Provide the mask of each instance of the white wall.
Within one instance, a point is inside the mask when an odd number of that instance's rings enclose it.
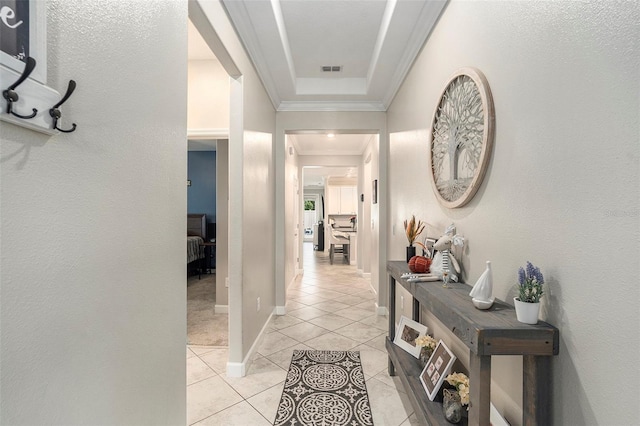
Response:
[[[542,318],[560,328],[560,353],[553,361],[553,419],[555,424],[636,424],[636,412],[622,408],[635,406],[640,388],[638,369],[633,366],[639,352],[639,233],[639,66],[638,35],[639,10],[636,2],[481,2],[451,1],[388,112],[391,152],[390,184],[392,197],[390,258],[402,259],[406,244],[401,221],[413,213],[435,226],[427,229],[432,236],[453,221],[468,240],[462,261],[467,281],[473,283],[482,272],[486,259],[493,262],[495,296],[508,301],[513,295],[517,268],[529,260],[541,268],[549,285],[543,301]],[[480,190],[467,206],[451,211],[440,206],[431,190],[427,170],[427,135],[438,97],[448,76],[463,66],[476,66],[486,75],[495,100],[496,136],[492,159]],[[494,383],[491,398],[513,424],[520,424],[521,361],[512,357],[493,361]]]
[[[186,276],[185,253],[186,203],[186,158],[187,4],[181,1],[131,2],[124,7],[105,7],[101,2],[47,1],[49,86],[64,91],[69,79],[77,80],[77,90],[63,107],[63,117],[79,126],[74,133],[47,136],[4,123],[0,126],[1,184],[1,346],[0,351],[1,391],[0,416],[3,424],[19,425],[50,424],[183,424],[186,418],[185,385]]]
[[[274,175],[272,163],[272,134],[246,131],[244,141],[244,186],[246,195],[244,200],[243,237],[243,320],[247,325],[243,329],[243,345],[247,348],[251,347],[263,326],[269,318],[275,308],[275,292],[272,284],[274,275],[274,253],[271,245],[274,237],[273,222],[274,201],[273,196]],[[257,298],[260,298],[260,311],[257,310]]]
[[[209,131],[229,128],[229,107],[230,99],[229,76],[218,60],[189,60],[188,65],[188,119],[187,123],[189,131]]]

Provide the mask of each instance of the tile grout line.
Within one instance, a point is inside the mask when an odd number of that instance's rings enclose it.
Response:
[[[374,304],[376,300],[372,297],[361,297],[360,295],[365,293],[370,295],[371,291],[367,286],[367,281],[359,278],[337,276],[336,278],[320,279],[315,275],[322,276],[323,264],[318,263],[314,273],[310,273],[295,282],[289,289],[297,294],[303,292],[307,295],[288,298],[286,303],[297,303],[296,309],[289,310],[282,318],[288,317],[299,322],[277,329],[270,323],[269,334],[276,332],[294,342],[293,344],[266,355],[258,351],[258,355],[277,369],[288,373],[288,369],[278,364],[276,354],[286,351],[294,350],[296,345],[301,345],[306,348],[310,347],[307,343],[314,339],[331,334],[349,340],[353,346],[346,350],[356,350],[364,352],[387,354],[379,348],[380,344],[376,342],[387,331],[375,326],[377,323],[375,310],[369,310],[365,304]],[[214,348],[199,355],[188,347],[190,351],[204,363],[215,375],[198,381],[193,384],[215,377],[219,376],[242,400],[230,405],[191,424],[201,422],[212,416],[229,409],[244,401],[264,419],[272,424],[273,420],[266,417],[264,413],[248,400],[265,392],[285,386],[286,380],[275,385],[269,386],[246,398],[241,395],[233,386],[224,379],[224,373],[219,373],[201,357],[213,352]],[[359,341],[338,332],[353,325],[366,327],[379,333],[378,335],[364,341]],[[283,331],[297,326],[310,326],[322,330],[322,334],[310,338],[303,341],[288,335]],[[332,329],[312,323],[311,321],[330,315],[341,318],[350,323]],[[391,386],[376,377],[385,371],[384,367],[370,376],[365,382],[369,382],[373,379],[378,387],[394,392],[399,392],[396,386]],[[328,311],[315,306],[320,304],[341,303],[339,298],[349,298],[353,303],[346,303],[347,307],[342,309]],[[303,319],[290,314],[304,308],[312,308],[324,313],[311,318]],[[351,311],[355,309],[366,312],[366,316],[356,319],[345,317],[336,312],[343,311]],[[331,298],[325,298],[314,294],[324,292],[341,293]],[[404,418],[396,426],[402,424],[411,418],[412,412],[410,414],[403,410]],[[335,287],[336,280],[344,277],[345,285]],[[307,303],[295,300],[302,297],[307,299]],[[303,288],[314,289],[312,293],[305,292]],[[372,365],[380,368],[378,361],[374,361]],[[374,322],[369,324],[362,321]],[[315,297],[316,301],[311,302]],[[328,288],[323,286],[333,286]],[[227,347],[217,347],[227,349]]]

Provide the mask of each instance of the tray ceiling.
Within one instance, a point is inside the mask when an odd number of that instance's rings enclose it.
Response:
[[[385,111],[388,107],[446,4],[445,0],[221,0],[260,76],[274,106],[280,111]],[[339,71],[324,72],[322,67],[341,67]]]

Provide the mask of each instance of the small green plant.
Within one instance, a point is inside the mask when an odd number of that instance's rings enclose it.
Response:
[[[527,261],[526,269],[520,266],[518,273],[519,291],[519,299],[521,302],[532,303],[538,303],[544,292],[543,286],[544,282],[544,278],[539,268]]]

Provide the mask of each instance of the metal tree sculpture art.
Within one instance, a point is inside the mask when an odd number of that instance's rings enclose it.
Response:
[[[452,208],[466,204],[476,192],[486,169],[493,136],[493,106],[488,85],[480,72],[472,69],[465,69],[455,75],[449,82],[436,109],[433,125],[430,157],[434,188],[436,193],[443,204]]]

